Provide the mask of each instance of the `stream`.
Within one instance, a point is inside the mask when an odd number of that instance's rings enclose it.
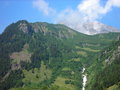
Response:
[[[87,74],[85,72],[85,68],[83,67],[82,73],[83,81],[82,86],[83,84],[82,90],[85,90],[85,88],[87,80]]]

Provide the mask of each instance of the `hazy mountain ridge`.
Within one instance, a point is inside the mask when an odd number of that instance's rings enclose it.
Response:
[[[97,22],[91,22],[82,24],[78,26],[75,27],[77,27],[76,30],[82,33],[90,35],[98,34],[103,33],[116,32],[120,32],[120,30],[119,30],[115,28],[101,23],[96,21]]]

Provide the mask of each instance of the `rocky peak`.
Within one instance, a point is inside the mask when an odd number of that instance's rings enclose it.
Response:
[[[95,22],[88,22],[79,24],[75,24],[71,26],[71,25],[64,23],[66,25],[70,27],[79,32],[89,35],[91,35],[103,33],[116,32],[120,32],[120,30],[117,29],[110,26],[104,24],[97,21],[93,21]]]
[[[120,32],[119,30],[110,26],[108,26],[99,22],[91,22],[83,24],[82,29],[82,31],[85,31],[85,35],[86,34],[92,35],[102,33],[117,32]]]
[[[34,32],[39,32],[39,31],[45,34],[46,34],[47,31],[48,33],[47,23],[37,22],[35,23],[31,23],[31,25],[33,28]]]
[[[29,32],[28,23],[27,21],[23,20],[17,22],[18,24],[19,31],[20,30],[24,32],[24,33],[28,33]]]

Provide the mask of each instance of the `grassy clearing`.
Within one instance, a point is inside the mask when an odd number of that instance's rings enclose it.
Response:
[[[12,88],[8,90],[42,90],[38,87],[25,87],[21,88]]]
[[[38,68],[34,68],[33,70],[26,71],[28,70],[23,70],[23,72],[25,77],[22,81],[26,84],[25,85],[31,84],[29,83],[36,84],[37,84],[45,80],[47,80],[51,78],[52,72],[51,70],[47,69],[43,62],[42,61],[41,66],[38,70]]]
[[[61,77],[57,77],[57,78],[54,83],[56,85],[60,87],[66,88],[68,90],[75,90],[75,86],[71,84],[65,84],[65,81],[70,80],[72,79],[70,79]]]
[[[83,57],[87,57],[87,53],[83,51],[78,51],[77,54],[83,56]]]
[[[77,46],[74,47],[77,49],[81,49],[81,47]]]
[[[95,52],[99,52],[101,50],[97,50],[89,48],[82,48],[78,46],[76,46],[76,49],[81,49],[86,51]]]
[[[28,87],[16,88],[12,88],[8,90],[73,90],[68,88],[63,87],[55,86],[57,85],[53,85],[49,87],[42,87],[36,86]]]
[[[106,89],[109,90],[120,90],[120,87],[118,85],[114,85],[108,88]]]
[[[19,52],[15,52],[10,55],[10,58],[14,60],[12,60],[12,65],[13,63],[20,64],[21,61],[28,62],[30,62],[31,53],[29,53],[27,49],[29,48],[28,44],[25,44],[23,49],[21,49],[23,50]]]
[[[82,60],[79,58],[75,58],[68,60],[71,61],[80,62]]]
[[[67,67],[65,67],[61,70],[64,71],[70,71],[71,69]]]

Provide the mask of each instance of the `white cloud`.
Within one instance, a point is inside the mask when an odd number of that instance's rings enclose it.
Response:
[[[120,7],[120,0],[108,0],[107,4],[110,4],[111,8],[113,6]]]
[[[106,4],[104,9],[108,12],[113,8],[111,7],[120,7],[120,0],[108,0]]]
[[[56,11],[48,5],[50,4],[48,3],[44,0],[34,0],[33,2],[33,6],[37,8],[39,10],[43,12],[43,14],[47,15],[52,14]]]
[[[95,22],[102,18],[105,15],[112,10],[112,7],[120,7],[120,0],[106,0],[106,2],[104,6],[102,4],[101,6],[101,1],[103,0],[82,0],[76,7],[76,9],[67,8],[63,10],[60,12],[54,11],[56,10],[52,8],[48,5],[50,4],[44,0],[34,0],[33,2],[33,6],[37,8],[41,11],[46,15],[51,16],[51,14],[54,15],[54,19],[55,23],[61,23],[66,25],[72,28],[81,32],[85,32],[86,34],[86,31],[82,31],[82,24],[88,22]]]
[[[79,4],[77,8],[78,8],[78,11],[82,13],[84,16],[85,20],[89,21],[93,21],[99,18],[101,14],[106,13],[106,11],[104,11],[104,8],[100,6],[100,0],[85,0],[80,4]]]
[[[66,9],[59,13],[60,14],[56,17],[55,21],[56,19],[56,22],[65,24],[66,25],[72,28],[82,32],[86,32],[81,30],[80,30],[82,26],[82,23],[90,22],[94,22],[98,20],[99,19],[100,19],[109,12],[112,8],[113,7],[120,7],[120,0],[107,0],[105,5],[103,5],[105,6],[101,5],[100,1],[103,1],[101,0],[81,0],[83,1],[79,4],[78,5],[76,8],[76,10],[70,9]]]

